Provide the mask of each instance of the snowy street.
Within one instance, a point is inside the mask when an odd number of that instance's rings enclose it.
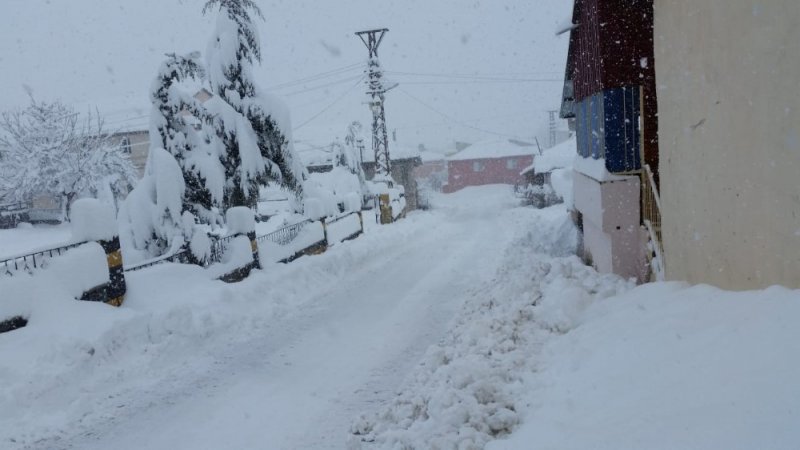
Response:
[[[387,227],[367,221],[366,235],[287,265],[273,264],[232,286],[215,280],[196,265],[167,264],[129,274],[129,298],[121,308],[71,300],[52,279],[35,285],[5,280],[0,288],[30,304],[30,325],[0,337],[0,403],[0,438],[3,448],[60,449],[260,448],[271,449],[464,449],[591,448],[793,448],[800,438],[796,428],[800,345],[792,319],[800,313],[797,291],[780,288],[740,293],[678,283],[656,283],[638,287],[613,275],[599,274],[574,256],[575,234],[562,205],[542,210],[520,207],[507,186],[488,186],[435,197],[433,210],[417,212]],[[64,277],[55,263],[50,271]]]
[[[800,450],[800,117],[800,9],[797,1],[556,0],[348,2],[238,0],[61,2],[48,0],[11,0],[0,17],[3,105],[0,109],[0,450],[239,450]]]
[[[147,401],[156,405],[127,417],[123,414],[115,419],[115,424],[74,442],[77,448],[94,448],[342,448],[350,421],[357,413],[387,399],[428,346],[438,340],[450,318],[467,294],[493,275],[497,259],[508,245],[508,238],[492,219],[502,209],[488,207],[473,215],[455,207],[449,211],[457,217],[448,220],[444,211],[421,223],[417,232],[374,248],[384,256],[372,255],[353,261],[353,271],[304,302],[306,307],[235,347],[212,353],[211,366],[196,367],[193,371],[204,376],[202,388],[195,389],[192,377],[162,392],[158,388]],[[192,391],[159,406],[159,398],[171,398],[175,389]],[[378,229],[371,242],[380,242],[390,230]],[[271,299],[266,288],[263,301]]]
[[[331,264],[349,264],[340,276],[313,280],[308,298],[299,293],[292,301],[296,308],[280,317],[254,317],[242,309],[226,328],[220,328],[195,343],[182,342],[178,349],[171,345],[146,346],[119,357],[146,361],[148,376],[132,376],[124,368],[102,365],[89,379],[69,378],[69,389],[83,399],[45,392],[33,394],[56,397],[50,406],[58,410],[71,404],[74,411],[57,419],[49,437],[35,428],[19,442],[38,448],[66,447],[91,448],[342,448],[347,438],[349,426],[359,413],[368,412],[389,399],[429,345],[436,343],[467,296],[492,278],[518,227],[502,227],[496,219],[517,204],[508,187],[498,186],[482,190],[483,196],[452,195],[437,211],[417,213],[389,227],[370,226],[365,237],[345,243],[320,256],[304,258],[288,266],[268,266],[265,272],[280,268],[285,274],[310,270],[331,270]],[[226,295],[239,296],[243,291],[258,302],[270,303],[282,295],[265,274],[256,274],[240,285],[225,287]],[[138,307],[137,278],[131,282],[130,308]],[[257,321],[261,322],[248,333],[240,322]],[[4,435],[14,438],[14,427],[3,426]],[[40,404],[30,404],[31,412],[41,414]],[[86,404],[76,408],[73,402]]]

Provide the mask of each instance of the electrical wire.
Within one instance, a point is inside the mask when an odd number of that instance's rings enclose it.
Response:
[[[282,96],[288,97],[315,91],[321,89],[332,86],[349,82],[357,79],[361,80],[366,76],[362,75],[356,75],[358,76],[353,76],[343,79],[319,85],[306,89],[296,91],[285,94]]]
[[[279,90],[314,81],[342,74],[363,67],[363,63],[356,63],[316,74],[311,76],[290,81],[274,85],[267,87],[267,90]]]
[[[361,83],[366,76],[365,74],[358,79],[358,81],[345,91],[331,103],[324,108],[316,114],[311,117],[299,125],[293,128],[293,132],[301,128],[320,116],[332,107],[341,100]]]
[[[507,84],[522,83],[545,82],[555,82],[562,83],[564,79],[530,79],[526,80],[497,80],[493,81],[487,80],[468,80],[446,81],[399,81],[404,85],[445,85],[468,84]]]
[[[525,139],[518,136],[505,133],[502,133],[473,126],[453,118],[437,109],[401,88],[397,89],[413,100],[419,103],[434,112],[440,115],[451,122],[464,127],[485,133],[508,138],[513,138],[521,140]]]
[[[388,71],[387,69],[386,74],[391,74],[407,76],[443,78],[452,78],[457,79],[495,81],[507,81],[518,82],[529,81],[533,82],[538,81],[550,81],[552,80],[563,81],[563,78],[530,78],[530,75],[560,74],[560,72],[523,73],[515,74],[455,74],[433,73],[406,72],[402,71]],[[515,75],[528,75],[528,77],[521,77]]]

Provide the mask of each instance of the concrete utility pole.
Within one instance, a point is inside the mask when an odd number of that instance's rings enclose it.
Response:
[[[396,87],[396,84],[388,87],[383,84],[383,73],[378,58],[378,48],[388,28],[355,32],[369,50],[367,92],[371,98],[369,105],[373,115],[372,134],[373,148],[376,164],[374,181],[385,181],[391,188],[393,183],[391,175],[390,157],[384,107],[385,93],[392,88]]]

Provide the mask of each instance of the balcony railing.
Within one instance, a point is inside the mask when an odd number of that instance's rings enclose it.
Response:
[[[658,280],[663,279],[664,266],[660,199],[658,189],[654,181],[653,173],[649,165],[644,164],[641,173],[641,202],[642,222],[649,234],[652,245],[653,257],[651,261],[653,272]]]

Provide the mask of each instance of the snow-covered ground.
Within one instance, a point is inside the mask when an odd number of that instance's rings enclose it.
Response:
[[[435,197],[432,211],[414,213],[390,226],[379,226],[365,213],[366,235],[337,245],[320,256],[304,257],[288,265],[268,264],[240,284],[226,285],[196,267],[171,263],[128,274],[129,296],[121,309],[76,301],[54,289],[18,293],[15,301],[40,302],[26,328],[0,335],[0,448],[162,448],[371,449],[690,448],[797,448],[800,443],[800,330],[792,325],[800,310],[800,292],[777,288],[740,294],[667,282],[639,287],[613,276],[598,274],[571,255],[576,237],[563,205],[541,210],[519,207],[508,186],[488,186]]]
[[[39,249],[47,249],[72,242],[72,234],[69,224],[50,225],[44,224],[33,225],[25,223],[16,228],[8,229],[0,229],[0,259],[12,257],[33,252]]]

